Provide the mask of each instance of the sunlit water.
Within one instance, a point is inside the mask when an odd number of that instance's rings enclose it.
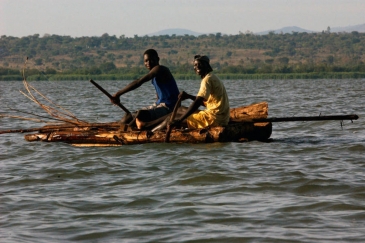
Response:
[[[269,102],[269,117],[333,115],[357,114],[361,118],[353,122],[329,121],[273,123],[272,142],[197,144],[152,144],[99,148],[77,148],[63,143],[25,142],[23,133],[0,134],[0,242],[218,242],[365,242],[365,111],[364,107],[365,80],[262,80],[248,81],[225,81],[232,108],[261,101]],[[118,120],[123,114],[122,109],[111,105],[108,98],[87,81],[73,82],[30,82],[42,93],[58,104],[72,112],[79,118],[92,122],[106,122]],[[24,90],[22,82],[0,82],[0,113],[28,116],[10,109],[16,109],[44,116],[42,109],[22,95],[18,90]],[[155,96],[152,84],[145,84],[139,89],[122,96],[122,102],[130,111],[153,103]],[[44,124],[9,118],[0,118],[0,130],[40,127]],[[178,81],[180,89],[195,94],[199,87],[199,81]],[[98,83],[112,93],[125,85],[127,81],[110,81]]]

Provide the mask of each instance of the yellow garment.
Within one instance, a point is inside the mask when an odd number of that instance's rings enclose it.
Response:
[[[203,78],[201,82],[200,89],[197,95],[204,98],[204,102],[206,109],[193,114],[188,117],[187,121],[189,128],[203,128],[209,126],[224,126],[228,124],[230,114],[228,96],[225,88],[223,84],[219,78],[214,74],[210,72]]]

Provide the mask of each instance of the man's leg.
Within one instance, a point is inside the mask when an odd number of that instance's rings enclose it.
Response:
[[[134,118],[134,116],[137,114],[134,112],[132,113],[128,113],[123,116],[120,122],[123,124],[127,124],[131,122]]]
[[[169,114],[163,118],[165,119],[161,121],[160,120],[159,125],[157,125],[158,123],[154,124],[158,126],[154,127],[151,131],[153,131],[151,132],[158,131],[166,129],[167,126],[170,121],[171,117],[171,114]],[[182,106],[178,108],[175,118],[178,119],[184,115],[188,108]],[[185,127],[187,125],[186,122],[187,121],[182,121],[181,124],[182,127]]]

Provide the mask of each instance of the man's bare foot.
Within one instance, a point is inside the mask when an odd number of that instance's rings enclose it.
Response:
[[[137,128],[141,130],[145,125],[145,122],[140,121],[137,117],[135,121],[136,121],[136,124]]]

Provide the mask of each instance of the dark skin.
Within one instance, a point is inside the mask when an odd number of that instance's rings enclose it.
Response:
[[[199,96],[194,96],[187,93],[183,91],[179,94],[179,98],[181,97],[182,100],[190,99],[194,101],[193,102],[187,109],[188,110],[182,110],[182,113],[178,112],[179,118],[171,123],[172,126],[176,126],[181,123],[184,122],[185,124],[185,119],[198,110],[200,106],[204,106],[204,98]],[[211,70],[207,64],[203,61],[198,60],[194,60],[194,71],[203,79]]]
[[[114,105],[120,102],[120,96],[137,88],[155,77],[157,82],[168,82],[172,76],[168,68],[164,67],[159,64],[159,57],[152,55],[144,54],[144,64],[147,69],[150,70],[149,73],[142,77],[133,81],[113,95],[111,101]],[[131,116],[126,118],[126,122],[132,118],[133,119],[130,124],[136,123],[138,129],[142,129],[146,124],[145,120],[148,120],[149,116],[148,112],[143,110],[139,110],[136,115],[134,119]]]

